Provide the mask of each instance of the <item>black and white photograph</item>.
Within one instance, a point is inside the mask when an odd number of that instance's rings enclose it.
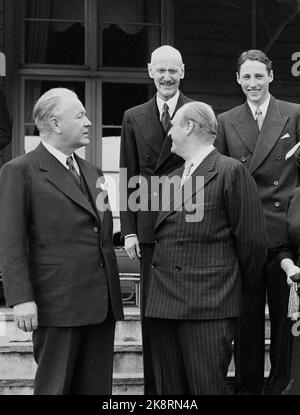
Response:
[[[300,0],[0,0],[0,395],[16,396],[91,396],[99,398],[98,410],[136,413],[143,410],[199,411],[202,400],[211,395],[241,402],[236,396],[300,396]]]

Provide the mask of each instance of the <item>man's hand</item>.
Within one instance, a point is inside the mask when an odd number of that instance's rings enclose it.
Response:
[[[36,304],[33,300],[28,302],[18,304],[13,307],[14,313],[14,320],[18,328],[26,332],[30,332],[36,329],[38,325],[37,308]]]
[[[287,283],[290,287],[293,283],[293,282],[290,277],[300,272],[300,268],[296,265],[294,263],[290,258],[286,258],[281,261],[281,267],[284,271],[286,273],[287,279]]]
[[[133,235],[135,236],[130,236],[126,238],[125,239],[125,249],[130,259],[136,262],[139,262],[141,257],[141,252],[138,239],[137,236]]]

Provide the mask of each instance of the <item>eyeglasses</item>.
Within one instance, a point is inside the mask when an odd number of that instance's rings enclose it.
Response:
[[[161,75],[165,75],[167,72],[171,75],[175,75],[180,74],[178,73],[182,70],[179,68],[167,68],[169,69],[163,68],[158,68],[160,67],[156,68],[155,67],[155,71]]]

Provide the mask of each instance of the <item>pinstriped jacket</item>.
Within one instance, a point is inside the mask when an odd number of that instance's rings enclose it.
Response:
[[[197,176],[204,176],[204,211],[203,220],[196,222],[186,222],[186,212],[184,208],[176,210],[161,211],[156,222],[155,232],[156,242],[146,302],[146,315],[149,317],[175,319],[214,319],[236,317],[240,313],[242,289],[254,284],[266,257],[267,244],[264,217],[256,185],[249,172],[240,162],[219,154],[215,149],[201,163],[184,186],[189,182],[194,183]],[[179,168],[172,175],[181,175],[183,168]],[[197,189],[191,193],[194,199],[199,190]]]

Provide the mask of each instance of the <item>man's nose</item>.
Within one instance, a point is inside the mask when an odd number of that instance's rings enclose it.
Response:
[[[164,74],[164,80],[168,80],[167,81],[171,79],[171,77],[168,70],[166,70],[166,72]]]
[[[90,126],[92,125],[91,121],[86,117],[85,118],[85,126],[89,127]]]
[[[255,87],[257,84],[255,77],[250,77],[249,82],[249,86],[251,87]]]

